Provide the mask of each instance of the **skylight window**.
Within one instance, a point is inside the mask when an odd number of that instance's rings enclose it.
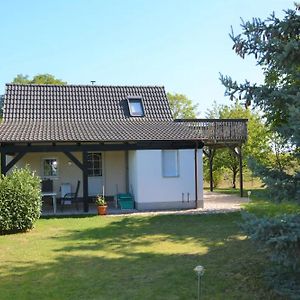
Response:
[[[140,97],[129,97],[128,100],[129,111],[131,116],[144,116],[144,112],[142,100]]]

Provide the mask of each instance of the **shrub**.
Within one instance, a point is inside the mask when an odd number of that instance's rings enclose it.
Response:
[[[245,222],[242,226],[243,229],[249,237],[253,240],[260,250],[266,253],[272,263],[265,274],[270,286],[278,293],[284,296],[288,296],[292,299],[299,299],[300,291],[300,215],[291,214],[289,215],[283,215],[270,218],[266,217],[262,218],[258,218],[254,215],[246,213],[243,216]]]
[[[0,179],[0,233],[7,233],[23,231],[33,228],[35,221],[40,217],[41,209],[41,198],[40,179],[27,168],[25,169],[17,169],[7,176],[2,176]]]

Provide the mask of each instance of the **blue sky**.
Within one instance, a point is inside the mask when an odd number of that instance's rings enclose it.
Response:
[[[4,93],[5,83],[10,82],[18,74],[26,74],[31,77],[41,73],[49,73],[72,84],[88,84],[94,79],[98,85],[164,85],[167,91],[185,94],[196,103],[199,103],[199,115],[204,116],[206,110],[212,106],[213,101],[220,103],[230,103],[224,96],[224,89],[219,80],[219,72],[230,75],[235,79],[241,80],[248,79],[259,82],[262,78],[260,70],[255,66],[255,61],[251,59],[242,60],[231,51],[232,43],[228,35],[232,24],[235,33],[240,31],[240,18],[247,20],[256,17],[266,18],[273,10],[279,17],[284,9],[293,8],[293,1],[285,0],[254,0],[250,1],[230,0],[201,1],[197,0],[83,0],[0,0],[0,35],[1,39],[0,54],[0,94]]]

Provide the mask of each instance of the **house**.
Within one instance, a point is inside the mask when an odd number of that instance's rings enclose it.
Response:
[[[128,192],[133,193],[136,209],[167,209],[194,208],[203,204],[203,196],[202,153],[203,143],[198,133],[183,122],[174,122],[164,88],[156,86],[107,86],[85,85],[31,85],[7,84],[4,103],[3,121],[0,127],[1,173],[5,174],[15,167],[23,167],[27,165],[41,177],[53,180],[55,193],[59,196],[62,184],[69,183],[74,191],[77,180],[81,182],[79,194],[85,213],[89,210],[89,198],[105,192],[106,197]]]

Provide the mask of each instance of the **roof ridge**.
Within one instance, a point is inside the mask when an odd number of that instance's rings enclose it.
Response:
[[[162,85],[104,85],[80,84],[35,84],[17,83],[7,83],[4,85],[9,86],[42,86],[61,87],[98,87],[117,88],[126,88],[130,87],[134,88],[141,87],[166,88]]]

